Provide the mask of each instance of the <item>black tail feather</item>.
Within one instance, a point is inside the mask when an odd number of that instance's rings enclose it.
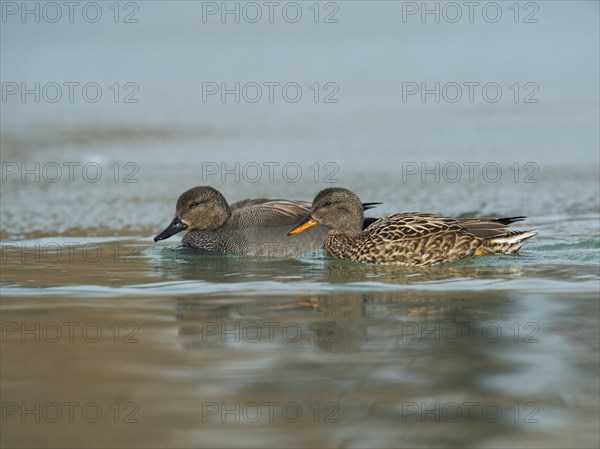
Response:
[[[367,203],[362,203],[363,209],[364,210],[368,210],[373,208],[377,206],[378,205],[383,204],[380,202],[371,202]]]
[[[526,219],[526,216],[518,216],[514,217],[500,218],[493,220],[501,224],[508,225],[517,222],[522,221]]]

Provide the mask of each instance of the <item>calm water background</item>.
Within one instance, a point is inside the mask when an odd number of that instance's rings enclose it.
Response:
[[[253,24],[254,10],[240,2],[240,19],[203,14],[221,2],[158,2],[98,3],[103,17],[90,24],[96,10],[75,10],[72,24],[65,5],[60,20],[40,3],[40,17],[11,15],[12,2],[2,2],[1,45],[2,104],[1,283],[1,445],[11,447],[598,447],[599,415],[599,39],[598,2],[498,2],[502,16],[492,24],[495,9],[476,9],[470,24],[468,7],[459,2],[463,18],[450,24],[456,13],[439,2],[440,18],[408,14],[419,2],[298,2],[303,17],[293,24],[294,6],[268,20],[268,7],[259,2],[264,18]],[[172,219],[176,197],[184,190],[199,184],[214,185],[231,200],[263,196],[310,200],[321,188],[338,185],[353,189],[364,201],[383,201],[372,215],[414,210],[452,215],[528,215],[518,228],[541,230],[518,256],[485,258],[423,269],[379,267],[335,261],[318,252],[289,261],[233,256],[203,256],[179,249],[177,237],[155,245],[150,239]],[[206,95],[206,85],[231,88],[240,82],[240,96]],[[294,81],[303,90],[297,102],[286,101],[280,87]],[[102,88],[97,103],[83,96],[80,87],[92,81]],[[408,87],[433,89],[440,82],[439,95],[407,95]],[[34,89],[38,81],[40,97],[8,93],[15,87]],[[493,88],[484,95],[480,87],[488,83],[501,87],[499,97]],[[265,83],[278,83],[271,103]],[[70,102],[66,83],[79,83]],[[466,83],[479,83],[470,102]],[[263,87],[262,98],[255,102],[255,84]],[[456,103],[456,84],[464,90]]]

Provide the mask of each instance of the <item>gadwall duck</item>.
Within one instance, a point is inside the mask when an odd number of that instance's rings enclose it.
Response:
[[[390,215],[377,220],[365,229],[362,228],[363,213],[360,200],[352,191],[341,188],[329,188],[320,192],[315,198],[308,216],[287,234],[296,235],[321,224],[329,230],[324,246],[327,253],[335,258],[367,263],[406,266],[422,266],[442,262],[447,262],[474,256],[512,254],[519,250],[529,238],[538,234],[537,230],[523,232],[510,230],[507,226],[526,217],[466,219],[453,219],[432,214],[418,213],[409,213]]]
[[[327,229],[313,229],[300,238],[291,239],[286,235],[289,228],[303,219],[310,210],[310,202],[275,199],[248,199],[236,202],[230,205],[219,191],[209,186],[198,186],[185,191],[177,200],[175,217],[169,226],[154,238],[155,242],[166,239],[183,230],[189,230],[182,240],[183,246],[209,253],[222,253],[292,258],[307,252],[322,249],[327,233]],[[380,203],[365,203],[361,208],[369,209]],[[363,222],[365,227],[377,219],[368,219]]]

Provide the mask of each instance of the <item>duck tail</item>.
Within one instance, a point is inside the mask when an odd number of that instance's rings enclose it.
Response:
[[[513,223],[522,221],[526,219],[528,217],[524,216],[516,216],[514,217],[499,218],[492,220],[494,221],[505,225],[509,225]]]
[[[369,202],[367,203],[362,203],[363,209],[365,211],[376,207],[379,205],[384,204],[380,202]]]
[[[511,231],[505,234],[485,239],[481,248],[482,254],[513,254],[521,248],[529,238],[536,236],[538,234],[538,230],[534,230],[530,231]]]

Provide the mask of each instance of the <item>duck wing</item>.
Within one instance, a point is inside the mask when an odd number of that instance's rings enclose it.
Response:
[[[248,199],[236,202],[230,206],[232,214],[230,220],[232,226],[247,228],[254,227],[271,227],[290,226],[296,224],[306,216],[310,211],[311,203],[302,201],[292,201],[288,200],[256,198],[257,199]]]
[[[468,219],[460,220],[460,224],[465,230],[467,232],[481,238],[490,238],[505,235],[510,232],[509,225],[515,222],[524,220],[527,217],[521,216],[516,217],[498,218],[490,218]]]
[[[370,236],[376,236],[385,240],[408,239],[417,239],[447,232],[469,234],[481,238],[487,238],[504,235],[510,232],[509,224],[522,220],[526,217],[490,218],[468,219],[458,219],[417,212],[413,213],[396,214],[382,218],[371,225],[364,231]]]
[[[464,231],[458,220],[433,214],[417,213],[409,213],[397,214],[384,217],[372,224],[364,231],[369,238],[376,238],[385,240],[416,239],[439,233]]]

